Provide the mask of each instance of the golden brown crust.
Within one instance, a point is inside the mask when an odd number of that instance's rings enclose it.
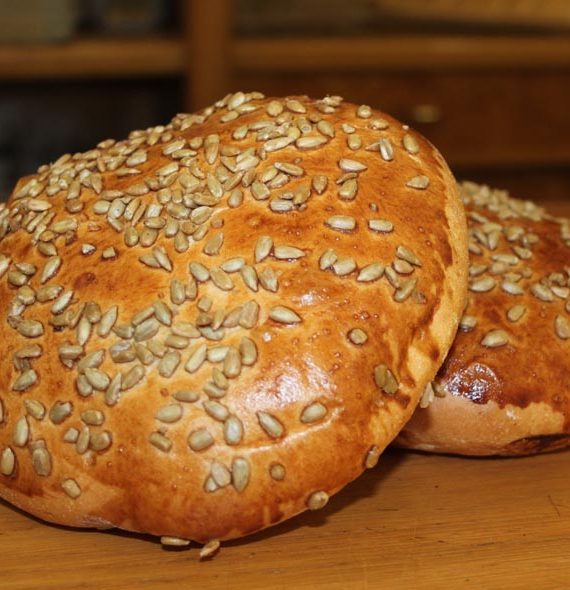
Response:
[[[203,541],[241,536],[278,522],[308,508],[316,508],[375,461],[410,416],[426,383],[432,378],[450,344],[464,303],[467,265],[464,215],[450,171],[430,143],[389,117],[330,97],[319,102],[301,97],[271,101],[258,95],[237,93],[198,115],[179,115],[168,126],[133,133],[126,142],[105,142],[88,154],[68,156],[18,184],[6,210],[0,212],[0,261],[7,267],[0,278],[0,396],[2,400],[0,496],[41,518],[69,525],[122,528]],[[55,271],[44,285],[60,285],[58,304],[65,308],[65,292],[74,291],[68,308],[55,316],[40,281],[48,263]],[[12,360],[23,346],[40,344],[39,357]],[[116,304],[119,317],[107,336],[105,328]],[[42,336],[26,338],[39,326],[21,319],[41,321]],[[370,264],[391,265],[394,261],[402,275]],[[66,326],[53,330],[54,318],[64,318]],[[29,287],[19,292],[13,283],[22,281]]]
[[[570,397],[567,392],[570,381],[570,316],[569,282],[570,270],[570,226],[567,220],[554,218],[532,203],[511,199],[506,193],[466,182],[462,187],[462,195],[467,211],[471,235],[470,288],[469,303],[453,346],[436,379],[436,391],[446,397],[435,397],[428,408],[419,408],[396,442],[408,448],[473,455],[520,455],[559,449],[570,444]]]

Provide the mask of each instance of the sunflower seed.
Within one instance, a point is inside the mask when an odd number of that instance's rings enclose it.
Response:
[[[386,161],[392,161],[394,157],[394,152],[393,147],[389,139],[385,138],[381,138],[379,142],[379,150],[382,158]]]
[[[241,356],[241,361],[243,365],[247,366],[251,366],[256,363],[257,357],[257,349],[256,345],[254,341],[247,337],[243,337],[240,343],[239,349]]]
[[[318,195],[323,194],[326,189],[328,182],[328,178],[323,175],[315,175],[312,179],[312,187]]]
[[[558,314],[555,318],[554,326],[556,335],[562,340],[566,340],[570,338],[570,322],[567,318],[563,316]]]
[[[60,268],[62,263],[62,259],[58,256],[54,256],[49,258],[45,265],[41,275],[40,282],[43,284],[55,276]]]
[[[105,416],[102,411],[94,410],[87,410],[81,413],[81,418],[83,422],[87,425],[94,426],[99,426],[103,424],[105,420]]]
[[[41,421],[45,417],[46,409],[42,403],[37,400],[32,399],[23,400],[27,413],[34,418]],[[2,423],[2,410],[0,407],[0,423]]]
[[[105,391],[108,387],[111,381],[109,376],[101,370],[93,368],[85,368],[85,376],[90,385],[96,390],[101,391]]]
[[[369,282],[374,281],[382,277],[383,273],[384,275],[385,268],[382,264],[378,263],[372,263],[361,269],[357,277],[357,281],[362,282]]]
[[[268,314],[269,318],[279,323],[288,324],[296,324],[301,322],[303,320],[301,318],[296,312],[289,308],[284,306],[275,306],[270,308]]]
[[[259,281],[263,288],[271,292],[277,292],[278,288],[278,279],[276,274],[274,270],[270,267],[265,267],[259,274]]]
[[[469,290],[476,292],[488,292],[492,290],[496,285],[496,281],[492,277],[486,276],[482,278],[471,282],[469,286]]]
[[[160,324],[156,318],[151,317],[140,324],[136,327],[134,333],[134,337],[135,341],[139,342],[151,339],[157,334],[160,328]]]
[[[243,425],[240,419],[236,416],[230,415],[225,421],[223,427],[223,431],[225,442],[229,445],[235,445],[239,444],[242,440],[243,436]]]
[[[2,475],[9,476],[13,475],[16,469],[16,455],[10,447],[6,447],[2,452],[0,456],[0,472]]]
[[[236,491],[241,492],[246,489],[250,478],[250,465],[247,459],[240,457],[236,457],[232,462],[232,484]]]
[[[396,251],[396,256],[401,259],[406,261],[415,266],[421,267],[421,262],[414,253],[404,246],[399,245]]]
[[[407,187],[419,190],[426,190],[430,183],[430,181],[428,177],[424,175],[420,175],[412,178],[406,184]]]
[[[356,196],[358,189],[358,185],[356,179],[351,178],[342,183],[338,193],[339,197],[343,200],[353,200]]]
[[[343,158],[339,160],[338,164],[340,168],[343,172],[359,172],[363,171],[367,169],[366,165],[358,161],[346,158]]]
[[[192,276],[199,282],[205,282],[209,280],[210,276],[209,272],[205,266],[200,263],[196,262],[192,262],[189,266],[189,270]]]
[[[358,345],[362,345],[367,341],[368,337],[366,333],[362,330],[358,328],[353,328],[355,329],[350,330],[348,334],[348,338],[353,344]]]
[[[509,343],[509,339],[507,333],[504,331],[499,329],[488,331],[484,337],[481,342],[483,346],[491,348],[499,347],[505,345]]]
[[[356,115],[359,119],[360,118],[366,119],[371,117],[372,113],[371,108],[367,105],[361,105],[357,108]]]
[[[370,448],[365,457],[365,461],[364,462],[365,468],[370,469],[374,468],[377,464],[381,453],[380,449],[375,445]]]
[[[173,423],[178,421],[182,418],[183,410],[181,404],[177,403],[173,403],[162,407],[157,411],[155,415],[155,419],[165,423]]]
[[[54,302],[51,308],[51,312],[56,315],[63,313],[67,307],[68,307],[72,300],[75,292],[71,291],[66,291],[57,298]]]
[[[72,499],[78,498],[81,494],[81,489],[79,485],[75,479],[68,478],[64,480],[61,485],[64,492]]]
[[[219,550],[221,545],[220,541],[216,539],[217,540],[212,540],[207,543],[201,548],[199,556],[200,560],[209,558],[215,554]]]
[[[160,361],[158,365],[158,371],[161,376],[166,378],[170,378],[174,373],[178,367],[181,359],[180,357],[180,353],[176,351],[168,351]]]
[[[526,307],[523,305],[516,305],[512,307],[507,311],[507,317],[510,322],[516,322],[520,320],[526,311]]]
[[[275,246],[273,254],[276,259],[281,260],[295,260],[301,258],[305,256],[305,252],[298,248],[292,246],[288,246]]]
[[[162,324],[169,327],[172,323],[172,312],[166,304],[163,301],[159,300],[153,303],[152,308],[154,310],[154,314],[157,320]]]
[[[277,418],[270,414],[259,410],[256,414],[261,427],[269,437],[276,439],[281,437],[285,434],[285,429],[283,425]]]
[[[200,395],[198,392],[189,390],[181,390],[172,394],[173,398],[180,402],[189,403],[193,403],[199,400]]]
[[[36,338],[42,336],[44,332],[43,324],[40,321],[27,319],[20,321],[17,325],[17,331],[23,336],[29,338]]]
[[[75,445],[76,452],[81,455],[85,453],[89,447],[91,437],[91,433],[89,427],[85,426],[80,432]]]
[[[102,315],[101,320],[97,328],[97,333],[99,337],[105,338],[109,335],[117,320],[118,314],[118,307],[119,306],[115,305],[111,307]]]
[[[22,417],[18,419],[15,425],[13,433],[13,444],[18,447],[24,447],[28,442],[30,435],[30,430],[28,421],[26,417],[22,415]]]
[[[315,136],[303,136],[296,139],[295,144],[298,149],[303,150],[308,150],[318,148],[326,143],[327,143],[327,139],[323,137]]]
[[[402,302],[409,298],[415,288],[417,283],[417,279],[415,278],[403,282],[396,290],[393,297],[396,302]]]
[[[258,263],[265,259],[270,253],[273,246],[273,241],[271,237],[266,235],[258,238],[254,250],[255,262]]]
[[[252,291],[257,292],[258,290],[258,277],[255,268],[249,265],[245,265],[240,269],[240,273],[245,285]]]
[[[538,283],[532,285],[530,290],[535,297],[540,300],[546,302],[551,302],[554,298],[551,290],[548,286]]]
[[[145,368],[141,365],[137,364],[130,369],[127,373],[122,376],[121,381],[121,385],[120,389],[123,391],[126,391],[136,386],[144,377],[146,373]]]
[[[283,136],[285,137],[280,137],[272,139],[265,142],[263,146],[266,152],[269,153],[280,150],[286,147],[295,141],[295,138],[291,137]]]
[[[463,315],[459,323],[459,327],[462,331],[467,332],[472,330],[476,327],[477,323],[477,318],[473,316],[467,315]]]
[[[45,477],[50,475],[52,469],[51,456],[47,449],[43,447],[36,447],[32,452],[32,465],[36,474],[40,476]]]
[[[305,407],[302,412],[300,416],[300,421],[303,423],[308,424],[316,422],[320,420],[325,417],[328,411],[323,404],[319,402],[315,402]]]
[[[277,481],[281,481],[285,478],[286,472],[285,468],[282,464],[276,463],[272,463],[269,470],[270,475],[273,479]]]
[[[61,402],[59,401],[54,403],[49,412],[49,419],[55,424],[61,424],[64,420],[70,416],[73,410],[73,407],[70,402]]]
[[[23,392],[30,388],[38,382],[38,375],[34,369],[28,369],[21,374],[14,382],[12,385],[12,390],[18,392]]]
[[[206,359],[208,349],[207,348],[206,344],[200,344],[192,350],[188,360],[185,365],[185,370],[190,373],[196,372],[202,365]]]
[[[327,504],[329,500],[329,496],[326,492],[322,491],[318,491],[311,494],[307,501],[307,507],[311,510],[318,510],[323,508]]]
[[[190,448],[194,451],[198,452],[206,449],[210,447],[214,442],[214,438],[207,429],[201,428],[190,433],[187,441]]]
[[[27,345],[16,351],[15,356],[20,359],[33,359],[41,357],[43,350],[41,346],[37,344],[33,344],[31,345]]]
[[[86,368],[98,368],[102,364],[105,357],[105,350],[101,349],[92,352],[87,355],[82,359],[81,359],[77,365],[77,370],[79,373],[84,372]]]
[[[334,230],[347,231],[354,230],[356,227],[356,222],[355,218],[349,216],[339,215],[328,217],[328,219],[324,223]]]
[[[383,390],[386,394],[393,395],[398,389],[399,385],[392,371],[384,364],[379,364],[374,369],[374,380],[377,387]]]
[[[107,449],[111,446],[112,442],[112,437],[110,431],[104,431],[100,432],[92,433],[90,437],[89,446],[92,450],[97,451],[103,451]]]
[[[334,273],[339,276],[345,276],[353,272],[356,268],[356,262],[351,258],[343,258],[345,259],[340,259],[335,262],[332,266]]]
[[[322,271],[332,267],[337,260],[338,259],[336,253],[331,249],[327,249],[321,256],[319,260],[319,267]]]

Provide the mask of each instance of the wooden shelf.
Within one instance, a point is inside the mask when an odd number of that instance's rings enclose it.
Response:
[[[296,71],[300,72],[358,70],[387,71],[423,70],[505,68],[515,67],[519,69],[570,67],[570,44],[566,38],[533,38],[501,37],[495,38],[430,36],[398,36],[371,38],[240,38],[230,43],[228,60],[236,71],[273,72]],[[0,45],[0,80],[21,80],[59,78],[161,76],[179,75],[185,73],[187,66],[185,39],[174,37],[147,37],[141,38],[81,38],[62,43],[31,45]]]
[[[520,70],[539,68],[570,68],[570,44],[567,37],[517,37],[418,35],[400,35],[394,36],[367,38],[246,38],[236,41],[233,46],[234,66],[239,70],[276,72],[291,71],[353,71],[372,70],[380,71],[425,70],[436,71],[455,68],[472,70],[515,67]]]
[[[73,78],[104,78],[151,76],[165,76],[183,74],[186,68],[185,57],[185,48],[183,40],[175,37],[149,37],[147,38],[80,38],[63,43],[28,45],[0,44],[0,80],[27,80]]]

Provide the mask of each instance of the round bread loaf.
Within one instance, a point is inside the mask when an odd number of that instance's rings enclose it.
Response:
[[[427,141],[385,114],[341,101],[340,97],[265,99],[261,94],[237,92],[198,114],[180,114],[168,125],[132,133],[126,141],[104,141],[90,152],[65,156],[19,182],[0,216],[0,455],[0,497],[46,520],[74,526],[115,527],[165,536],[165,544],[233,538],[267,527],[305,510],[321,508],[333,494],[372,465],[410,417],[427,382],[433,378],[452,342],[465,302],[467,282],[467,229],[455,182],[441,156]]]
[[[400,446],[427,451],[473,455],[523,455],[559,449],[570,444],[570,221],[549,215],[532,202],[513,199],[505,192],[465,182],[461,188],[470,228],[470,270],[469,301],[453,346],[432,387],[427,388],[419,408],[397,440]]]

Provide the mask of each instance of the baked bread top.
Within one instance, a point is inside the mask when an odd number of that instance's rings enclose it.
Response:
[[[434,388],[428,388],[423,403],[398,439],[399,445],[424,450],[475,455],[499,454],[508,455],[527,454],[557,449],[570,444],[570,224],[568,220],[551,216],[534,203],[511,198],[506,192],[468,182],[461,185],[461,194],[466,207],[470,232],[470,272],[469,301],[453,346],[435,381]]]
[[[332,494],[373,464],[413,411],[426,383],[432,379],[450,345],[465,303],[468,234],[455,183],[441,156],[425,139],[385,114],[332,97],[314,101],[305,97],[267,99],[258,93],[236,92],[198,114],[180,114],[169,125],[133,132],[126,141],[104,141],[89,152],[64,156],[18,183],[6,207],[0,211],[0,496],[39,517],[67,525],[123,528],[167,537],[203,541],[238,537],[278,522],[308,508],[321,508]]]

